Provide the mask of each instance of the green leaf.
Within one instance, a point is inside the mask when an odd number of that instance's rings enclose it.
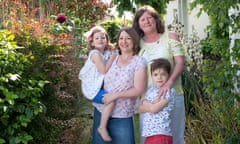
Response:
[[[24,115],[19,115],[21,116],[17,116],[19,117],[17,118],[20,122],[22,126],[26,127],[31,120]]]
[[[0,138],[0,144],[5,144],[6,142],[4,139]]]
[[[1,123],[5,126],[7,126],[9,121],[10,116],[9,115],[8,113],[4,113],[0,118]]]
[[[26,108],[25,111],[27,118],[31,119],[33,117],[33,113],[31,109],[30,108]]]
[[[24,144],[28,144],[29,141],[33,139],[34,138],[30,135],[25,135],[23,138],[23,142]]]
[[[5,93],[6,96],[5,99],[10,105],[14,105],[16,97],[17,99],[18,97],[18,96],[11,92]]]
[[[48,81],[39,81],[38,86],[39,84],[40,88],[42,88],[46,85],[44,84],[51,83]]]

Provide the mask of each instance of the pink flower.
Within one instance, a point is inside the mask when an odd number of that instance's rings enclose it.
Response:
[[[66,16],[62,14],[59,14],[56,19],[59,23],[64,23],[66,20]]]

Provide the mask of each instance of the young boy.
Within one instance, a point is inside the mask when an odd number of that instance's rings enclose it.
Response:
[[[146,137],[144,144],[172,144],[172,131],[170,126],[171,120],[171,114],[174,107],[175,93],[175,91],[172,87],[166,95],[158,96],[158,92],[161,88],[167,81],[170,75],[171,71],[171,65],[169,61],[165,59],[159,59],[155,59],[151,64],[150,71],[151,73],[152,83],[149,87],[141,104],[139,107],[139,112],[144,114],[143,115],[143,127],[141,132],[142,136]]]

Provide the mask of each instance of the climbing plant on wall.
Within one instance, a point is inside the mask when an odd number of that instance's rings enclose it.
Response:
[[[234,26],[233,33],[239,33],[240,26],[239,23],[240,16],[238,15],[234,17],[229,18],[229,8],[235,8],[238,12],[240,8],[236,5],[240,2],[237,0],[211,0],[207,1],[203,0],[196,0],[191,3],[192,9],[198,5],[201,5],[199,16],[203,11],[207,13],[210,19],[210,24],[207,28],[208,33],[208,37],[201,44],[204,51],[204,59],[202,69],[203,73],[202,77],[203,87],[204,91],[207,96],[203,101],[203,103],[198,103],[196,106],[198,110],[195,118],[201,121],[201,126],[204,127],[208,134],[204,136],[210,143],[240,143],[239,124],[240,124],[239,117],[239,100],[240,102],[239,94],[234,89],[234,83],[237,83],[239,89],[239,75],[237,78],[237,71],[240,70],[239,62],[240,56],[240,39],[235,40],[235,43],[230,53],[230,40],[229,28]],[[233,64],[229,58],[234,57],[238,64]],[[236,81],[232,82],[234,78]]]

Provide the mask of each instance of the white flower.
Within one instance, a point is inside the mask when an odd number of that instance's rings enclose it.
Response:
[[[10,75],[9,79],[13,81],[17,80],[17,78],[18,80],[20,76],[17,74],[10,74]]]

